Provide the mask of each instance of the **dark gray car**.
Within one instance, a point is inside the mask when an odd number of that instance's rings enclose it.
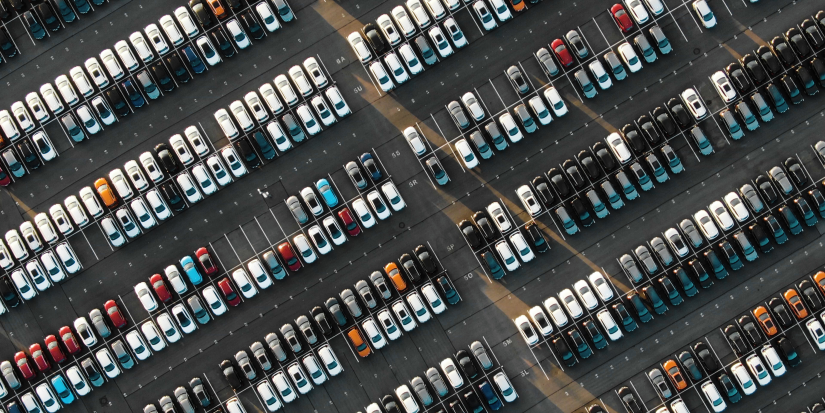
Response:
[[[638,246],[634,251],[637,257],[642,263],[645,267],[649,274],[653,274],[659,269],[655,261],[650,254],[648,249],[644,246]]]
[[[93,309],[89,314],[90,319],[91,323],[100,336],[105,339],[110,336],[111,332],[103,317],[102,312],[98,309]]]
[[[648,376],[651,381],[656,389],[665,400],[671,397],[672,393],[670,389],[667,385],[661,371],[657,369],[652,369],[648,374]]]
[[[469,121],[465,113],[460,104],[456,101],[451,101],[447,106],[450,115],[460,128],[463,129],[467,128],[469,125]]]
[[[519,68],[514,65],[509,67],[506,71],[507,74],[514,86],[520,94],[525,94],[529,92],[529,88],[527,83]]]
[[[619,260],[622,266],[628,275],[634,283],[639,283],[643,281],[643,276],[637,265],[635,261],[630,254],[624,254]]]
[[[596,96],[598,92],[597,91],[589,77],[585,71],[580,69],[575,72],[574,76],[577,82],[582,90],[586,98],[592,98]]]
[[[124,369],[131,369],[134,365],[134,361],[126,347],[122,341],[118,339],[111,344],[111,347],[116,359]]]
[[[432,65],[437,63],[437,58],[435,55],[434,51],[427,41],[424,36],[419,36],[415,38],[415,43],[418,48],[420,53],[424,60],[427,65]]]
[[[587,57],[589,53],[587,48],[583,40],[578,33],[574,30],[570,30],[565,36],[565,38],[570,45],[573,50],[578,54],[579,58],[583,59]]]
[[[202,407],[206,407],[211,404],[211,400],[205,388],[201,379],[196,377],[189,381],[189,385]]]
[[[441,376],[435,368],[432,367],[427,370],[425,374],[428,380],[438,395],[442,397],[448,393],[448,389],[444,381]]]
[[[269,333],[264,339],[273,355],[275,356],[278,361],[283,362],[287,357],[286,353],[282,346],[278,337],[275,333]]]
[[[358,188],[358,189],[362,189],[366,188],[367,184],[366,180],[365,180],[357,163],[352,160],[345,165],[345,169]]]
[[[493,364],[489,356],[481,342],[477,341],[471,343],[470,348],[472,352],[476,359],[484,370],[488,370],[492,368]]]
[[[695,227],[692,221],[685,219],[679,223],[679,226],[691,242],[695,248],[702,246],[704,240]]]
[[[279,280],[283,279],[286,274],[281,264],[278,260],[275,253],[270,250],[263,254],[263,259],[266,263],[274,277]]]
[[[527,133],[532,133],[536,131],[537,127],[536,123],[532,117],[524,104],[519,104],[514,108],[514,112],[524,128]]]
[[[205,324],[211,320],[209,315],[202,303],[200,299],[197,295],[193,295],[187,299],[187,303],[191,309],[195,319],[201,324]]]
[[[414,391],[425,407],[433,403],[433,399],[429,392],[429,391],[424,380],[419,377],[414,377],[410,382]]]
[[[608,68],[613,74],[616,80],[624,80],[627,76],[627,72],[624,67],[620,60],[617,56],[613,51],[609,51],[603,56]]]
[[[386,283],[385,279],[383,275],[380,271],[375,271],[370,275],[370,279],[376,289],[381,295],[385,299],[389,299],[391,295],[391,292],[388,287]]]

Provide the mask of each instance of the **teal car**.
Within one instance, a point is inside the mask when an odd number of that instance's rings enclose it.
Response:
[[[555,212],[558,218],[568,235],[573,235],[579,231],[578,227],[564,206],[562,206],[555,210]]]
[[[630,169],[636,178],[640,186],[643,191],[647,191],[653,188],[653,184],[650,178],[638,162],[632,164]]]
[[[668,180],[669,177],[665,169],[654,154],[649,154],[646,158],[647,163],[653,172],[653,174],[657,182],[662,183]]]
[[[673,148],[669,145],[666,145],[661,148],[661,151],[672,173],[677,174],[683,171],[684,169],[680,159]]]
[[[493,255],[491,251],[487,251],[483,253],[482,252],[481,256],[486,264],[492,278],[497,280],[502,278],[505,274],[503,270]]]
[[[335,207],[338,203],[338,200],[328,181],[324,177],[315,183],[317,189],[324,199],[325,203],[331,208]]]
[[[699,126],[695,126],[690,133],[695,142],[698,147],[701,154],[705,156],[709,155],[713,152],[713,148],[711,143],[705,134],[700,128]]]
[[[196,286],[203,282],[203,278],[193,260],[190,256],[186,256],[179,260],[181,266],[192,284]]]
[[[57,374],[49,380],[52,386],[63,404],[68,404],[72,403],[76,399],[68,384],[64,378],[61,374]]]

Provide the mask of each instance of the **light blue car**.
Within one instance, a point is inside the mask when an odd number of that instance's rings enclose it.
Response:
[[[70,389],[66,381],[61,374],[57,374],[50,379],[53,388],[63,404],[68,404],[72,403],[75,399],[74,395]]]
[[[331,208],[335,207],[338,203],[338,200],[328,181],[322,178],[316,184],[317,189],[324,199],[325,203]]]
[[[196,266],[194,260],[190,256],[186,256],[180,259],[180,264],[184,270],[191,283],[196,286],[203,282],[203,278]]]

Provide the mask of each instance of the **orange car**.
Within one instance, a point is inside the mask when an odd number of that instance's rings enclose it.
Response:
[[[208,4],[215,16],[219,19],[223,19],[227,17],[226,11],[220,2],[220,0],[207,0]]]
[[[825,293],[825,272],[821,271],[818,271],[813,277],[813,278],[815,282],[823,293],[824,295]]]
[[[511,0],[511,4],[515,11],[518,12],[523,11],[525,8],[525,4],[523,0]]]
[[[753,310],[753,314],[762,328],[768,337],[775,335],[778,332],[775,325],[770,316],[767,310],[763,306],[759,306]]]
[[[370,348],[367,345],[357,328],[353,327],[346,333],[352,343],[355,347],[358,354],[362,357],[367,357],[371,352]]]
[[[394,286],[399,292],[399,293],[404,291],[407,289],[407,285],[402,276],[397,266],[393,261],[384,267],[385,272],[391,280]]]
[[[798,319],[805,319],[808,315],[807,311],[800,297],[795,289],[791,288],[784,293],[783,296],[787,302]]]
[[[676,362],[672,359],[666,361],[663,366],[667,373],[677,390],[681,390],[687,388],[687,383],[684,378]]]
[[[118,205],[118,201],[114,193],[105,178],[100,178],[93,183],[99,195],[107,207],[112,208],[116,207]]]

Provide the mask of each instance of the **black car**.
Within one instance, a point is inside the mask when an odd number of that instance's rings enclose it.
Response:
[[[593,321],[588,319],[582,323],[582,325],[590,338],[596,349],[602,349],[607,346],[607,342],[604,336],[598,328]]]
[[[129,115],[131,111],[123,96],[117,88],[110,88],[105,91],[105,95],[110,107],[115,114],[119,117],[124,117]]]
[[[675,119],[678,125],[683,128],[687,128],[691,123],[691,117],[686,110],[683,105],[681,100],[676,98],[672,98],[667,102],[667,106]]]
[[[726,394],[731,403],[736,403],[741,400],[742,396],[730,378],[726,373],[722,373],[718,378],[719,383],[722,388],[722,393]]]
[[[702,379],[703,375],[701,371],[698,367],[691,353],[687,351],[682,351],[678,356],[678,358],[681,363],[690,374],[694,381],[698,381]]]
[[[704,368],[708,373],[712,373],[719,369],[720,365],[715,356],[710,349],[708,345],[704,342],[697,342],[692,348],[697,357]]]
[[[68,3],[67,0],[52,0],[52,4],[53,4],[56,10],[61,16],[65,22],[69,23],[74,21],[78,18],[74,11]]]
[[[757,86],[764,84],[769,79],[768,75],[765,70],[756,57],[749,53],[742,57],[741,62],[747,72],[753,80]]]
[[[782,336],[776,342],[779,348],[780,352],[784,357],[787,362],[791,367],[795,367],[799,365],[802,361],[798,353],[789,338]]]
[[[807,226],[814,226],[818,221],[812,209],[804,197],[797,197],[793,202],[802,218],[805,222]]]
[[[784,38],[780,36],[775,36],[770,42],[770,44],[774,54],[775,54],[783,65],[789,68],[796,62],[796,58],[793,51]]]
[[[570,339],[577,351],[579,355],[582,359],[587,359],[593,354],[592,350],[584,339],[581,335],[578,330],[572,329],[567,332]]]
[[[703,253],[703,255],[709,264],[711,269],[713,270],[714,274],[717,279],[721,280],[727,277],[728,273],[718,256],[713,249],[709,249]]]
[[[731,324],[725,327],[724,333],[728,340],[735,353],[740,357],[744,356],[749,350],[740,332],[735,326]]]
[[[10,58],[15,56],[19,53],[17,49],[13,42],[12,42],[8,32],[4,27],[0,27],[0,53],[6,58]]]
[[[799,88],[798,83],[792,73],[791,74],[783,75],[780,79],[780,83],[783,87],[790,99],[792,104],[798,104],[802,102],[804,98]]]
[[[463,398],[467,406],[470,410],[470,413],[479,413],[485,411],[478,397],[473,390],[469,390],[463,394]]]
[[[600,141],[593,145],[592,149],[601,165],[607,172],[611,172],[616,169],[617,163],[610,151],[607,147],[605,143]]]
[[[166,63],[168,64],[172,71],[176,81],[179,83],[184,83],[188,82],[191,78],[191,76],[184,65],[178,53],[173,51],[165,57]]]
[[[815,58],[808,62],[814,75],[818,82],[819,86],[825,87],[825,62],[821,59]]]
[[[365,37],[374,51],[379,55],[383,54],[387,48],[387,43],[383,37],[377,25],[373,23],[368,23],[362,29]]]
[[[745,336],[749,343],[755,348],[762,344],[765,341],[760,333],[759,329],[753,320],[749,315],[742,315],[737,321]]]
[[[652,284],[643,288],[641,292],[643,294],[642,296],[655,312],[660,315],[665,313],[669,309],[664,302],[660,297],[658,292]]]
[[[768,215],[763,218],[768,230],[773,237],[775,242],[780,245],[787,241],[788,238],[783,229],[776,218],[772,215]]]
[[[401,255],[399,259],[399,263],[406,273],[409,279],[416,283],[422,281],[422,276],[414,260],[410,254],[406,253]]]
[[[641,413],[645,411],[640,406],[634,394],[629,387],[622,387],[617,392],[622,402],[629,412],[630,413]]]
[[[33,170],[38,168],[41,166],[41,162],[36,152],[32,146],[28,139],[22,139],[16,146],[20,153],[23,162],[29,170]]]
[[[638,118],[637,122],[641,129],[642,133],[647,141],[652,146],[656,146],[662,139],[662,137],[649,115],[645,114]]]
[[[260,153],[264,159],[269,160],[275,158],[276,154],[275,150],[266,137],[262,130],[258,129],[252,133],[252,140],[250,141]]]
[[[178,212],[182,211],[186,208],[186,204],[183,199],[178,192],[174,185],[170,183],[166,183],[160,186],[160,191],[169,206],[174,212]]]
[[[560,359],[564,361],[567,366],[571,367],[575,365],[577,361],[569,347],[566,342],[562,337],[556,336],[552,341],[554,348]]]
[[[790,43],[791,48],[803,59],[808,57],[811,53],[811,48],[807,41],[804,37],[801,31],[798,28],[794,27],[788,30],[785,34],[788,43]]]
[[[813,206],[818,212],[821,217],[825,218],[825,196],[817,189],[813,189],[807,192]]]
[[[19,305],[21,301],[15,290],[12,286],[10,281],[8,277],[4,277],[0,282],[0,296],[6,306],[10,308],[15,307]]]
[[[574,188],[579,189],[583,188],[587,183],[584,178],[578,166],[574,160],[568,159],[562,164],[562,168],[564,169]]]
[[[422,268],[429,274],[434,274],[438,271],[438,267],[434,258],[428,247],[424,245],[420,245],[415,248],[414,252],[417,259]]]
[[[330,324],[325,311],[319,306],[314,306],[310,312],[317,326],[323,335],[330,335],[333,331]]]
[[[754,222],[752,225],[748,226],[748,229],[752,238],[756,241],[756,243],[760,248],[763,253],[768,253],[772,251],[774,247],[770,242],[767,233],[763,227],[759,222]]]
[[[744,265],[736,252],[732,246],[727,240],[724,240],[718,244],[719,249],[724,257],[727,261],[732,270],[736,271],[744,267]]]
[[[189,5],[200,25],[206,28],[212,25],[212,14],[208,10],[207,6],[203,2],[202,0],[190,0]]]
[[[151,70],[160,88],[164,92],[170,92],[175,89],[176,85],[168,71],[162,61],[159,60],[151,66]]]
[[[340,326],[344,326],[347,322],[347,318],[340,306],[336,298],[333,297],[326,300],[324,304],[327,310],[332,315],[336,322]]]
[[[446,276],[441,276],[436,279],[436,283],[444,296],[446,300],[449,304],[454,305],[460,301],[460,297],[454,288],[449,281]]]
[[[482,241],[480,236],[474,225],[470,221],[466,220],[462,220],[458,225],[459,228],[469,245],[473,248],[478,248],[482,246]]]
[[[778,211],[783,218],[786,225],[789,229],[789,232],[793,235],[797,235],[803,231],[798,219],[791,208],[787,205],[783,205],[785,206],[780,207]]]
[[[614,314],[627,332],[631,332],[636,330],[638,326],[635,320],[627,309],[623,303],[619,302],[620,303],[613,304],[612,307]]]
[[[145,105],[146,101],[131,79],[128,79],[121,83],[124,91],[125,91],[132,106],[136,108],[139,108]]]
[[[168,175],[173,175],[179,171],[179,165],[169,146],[165,143],[159,143],[154,149],[162,167]]]
[[[643,139],[637,128],[631,124],[627,124],[621,128],[621,132],[625,140],[633,151],[637,154],[642,154],[646,149],[646,147]]]
[[[233,144],[243,160],[245,164],[248,168],[258,168],[262,166],[262,162],[259,156],[255,152],[252,147],[249,141],[246,137],[242,137]]]
[[[469,378],[471,381],[479,376],[479,370],[473,359],[472,355],[466,350],[461,350],[456,353],[455,357],[459,365],[467,378]]]
[[[571,189],[564,177],[563,173],[556,168],[551,168],[547,174],[549,178],[551,183],[555,190],[559,195],[561,199],[567,198],[571,193]]]
[[[819,310],[823,307],[823,302],[815,286],[811,281],[806,279],[798,284],[798,289],[802,296],[804,297],[806,302],[813,312],[817,312]]]
[[[755,184],[760,191],[763,196],[763,199],[767,201],[768,204],[775,204],[778,199],[778,195],[775,189],[768,178],[760,174],[755,180]]]
[[[234,366],[230,360],[224,360],[219,364],[219,368],[220,368],[224,377],[232,389],[236,391],[240,391],[242,387],[242,382],[240,376],[236,370]]]
[[[399,409],[398,405],[394,397],[390,395],[384,395],[380,400],[385,410],[389,413],[402,413]]]
[[[587,208],[581,201],[577,196],[571,200],[570,204],[579,220],[584,227],[588,227],[592,225],[595,221],[592,215]]]
[[[693,259],[688,262],[688,265],[692,270],[693,275],[703,289],[710,288],[714,283],[712,279],[699,258]]]
[[[260,24],[253,18],[251,14],[247,11],[240,15],[240,20],[248,32],[250,37],[256,40],[262,39],[265,35],[264,31]]]
[[[535,223],[529,223],[524,228],[527,233],[527,237],[530,242],[535,250],[540,253],[545,253],[550,249],[547,240],[542,233],[542,232]]]
[[[58,31],[61,27],[60,23],[58,19],[51,9],[48,4],[44,3],[40,3],[32,6],[37,13],[41,21],[45,27],[49,30],[54,32]]]
[[[817,28],[815,22],[809,19],[805,19],[800,25],[802,29],[803,33],[809,42],[811,46],[815,49],[822,49],[825,45],[825,39],[822,34]]]
[[[773,297],[768,303],[768,305],[771,309],[774,315],[777,322],[781,326],[785,329],[789,328],[794,325],[795,321],[790,311],[787,307],[782,299],[777,297]]]
[[[532,180],[532,184],[536,191],[539,199],[545,207],[549,207],[555,204],[555,197],[551,189],[547,180],[544,176],[537,176]]]
[[[676,124],[666,110],[661,107],[656,107],[652,113],[655,119],[659,126],[664,132],[664,134],[668,137],[675,135],[678,131]]]
[[[236,12],[240,10],[243,5],[241,1],[242,0],[224,0],[226,3],[231,9],[232,10]]]
[[[675,306],[680,305],[684,300],[678,290],[673,283],[670,278],[666,277],[660,277],[658,281],[670,303]],[[651,296],[651,304],[656,302]],[[645,287],[653,290],[652,285],[651,287]],[[653,308],[655,309],[655,303]]]
[[[593,181],[597,180],[601,175],[601,169],[593,158],[589,151],[585,150],[581,150],[577,156],[579,162],[584,169],[589,178]]]
[[[483,237],[488,240],[494,240],[498,235],[497,231],[492,224],[488,215],[483,211],[478,211],[471,216],[472,220],[481,233]]]
[[[218,27],[218,28],[211,32],[212,39],[215,43],[219,51],[225,58],[229,58],[235,55],[235,50],[233,46],[230,42],[228,37],[222,28]]]
[[[800,86],[805,90],[805,93],[809,96],[813,96],[818,93],[818,89],[816,86],[816,82],[814,78],[809,69],[804,66],[800,66],[795,69],[795,73]]]
[[[737,63],[732,63],[727,66],[725,70],[730,80],[734,86],[740,94],[745,94],[752,88],[752,84],[748,78],[745,74],[741,66]]]
[[[757,48],[757,55],[761,61],[763,65],[768,71],[771,76],[775,76],[782,72],[782,67],[779,60],[771,49],[768,46],[764,45]]]
[[[691,297],[695,295],[698,291],[690,278],[685,270],[681,267],[677,267],[672,273],[675,279],[682,288],[686,296]]]

